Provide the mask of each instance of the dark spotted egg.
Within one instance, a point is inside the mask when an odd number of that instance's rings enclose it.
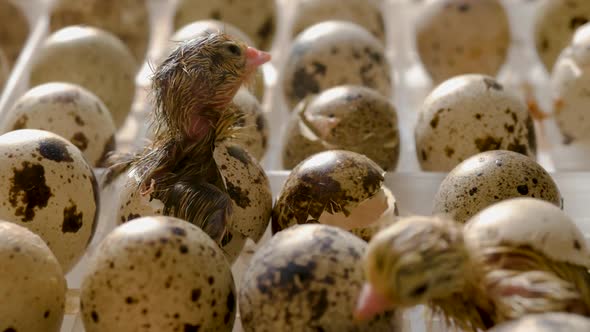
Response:
[[[326,21],[309,27],[299,34],[293,42],[283,70],[282,85],[284,95],[290,109],[307,96],[317,94],[326,89],[339,85],[361,85],[374,89],[386,97],[393,96],[393,86],[390,66],[386,58],[383,44],[374,36],[361,26],[354,23],[343,21]]]
[[[0,331],[32,331],[59,332],[61,327],[64,313],[67,287],[62,268],[51,251],[40,237],[25,228],[10,222],[0,221],[0,265],[2,269],[0,276],[0,293],[3,299],[0,303]]]
[[[241,88],[233,98],[233,103],[237,112],[240,112],[243,116],[237,124],[240,129],[236,134],[234,142],[242,146],[257,160],[261,160],[264,156],[268,147],[269,131],[269,126],[268,121],[260,103],[248,90]]]
[[[426,171],[436,171],[447,172],[464,160],[475,154],[491,150],[508,150],[517,152],[532,158],[536,157],[536,139],[533,121],[529,114],[526,104],[520,97],[510,91],[491,77],[477,74],[470,74],[454,77],[444,82],[434,89],[425,100],[419,112],[415,130],[416,152],[421,168]]]
[[[57,134],[67,139],[80,149],[91,165],[100,166],[109,152],[114,150],[116,128],[110,113],[102,101],[91,92],[79,86],[66,83],[49,83],[35,87],[20,97],[8,114],[3,124],[4,132],[19,129],[35,129],[46,130]]]
[[[330,150],[310,156],[295,167],[289,175],[274,206],[272,218],[272,232],[276,233],[297,224],[319,223],[332,225],[350,231],[368,241],[380,227],[394,222],[397,214],[396,200],[390,190],[383,184],[385,172],[374,162],[365,156],[354,152],[341,150]]]
[[[82,282],[80,300],[82,317],[86,332],[123,331],[232,331],[236,310],[235,286],[229,265],[215,242],[198,227],[179,219],[159,216],[139,218],[118,227],[103,240],[89,262],[87,274]]]
[[[13,131],[0,136],[0,178],[2,185],[0,189],[0,219],[13,222],[25,227],[37,234],[44,240],[56,256],[65,272],[69,271],[83,254],[94,233],[98,212],[98,186],[92,169],[78,148],[64,138],[46,131],[25,129]]]
[[[341,229],[326,225],[299,225],[276,234],[257,250],[241,280],[239,292],[239,301],[240,313],[244,331],[248,332],[295,331],[306,331],[311,329],[317,331],[396,331],[394,312],[387,312],[368,322],[356,322],[352,315],[364,278],[361,261],[367,246],[365,241]]]
[[[549,174],[540,165],[530,158],[521,154],[509,151],[497,150],[477,154],[457,165],[445,178],[440,185],[438,191],[435,196],[433,214],[446,214],[460,222],[464,222],[481,210],[494,203],[511,198],[524,197],[531,197],[545,200],[559,207],[563,207],[563,201],[559,189]]]
[[[500,324],[487,331],[489,332],[585,332],[590,331],[590,319],[583,316],[570,313],[551,312],[551,313],[532,314],[524,316],[521,318]]]

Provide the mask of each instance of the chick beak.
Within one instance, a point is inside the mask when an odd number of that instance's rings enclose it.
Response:
[[[360,294],[354,314],[355,320],[368,320],[381,313],[388,310],[393,309],[393,303],[382,295],[378,293],[372,285],[368,283],[365,283]]]
[[[246,56],[246,66],[249,71],[254,71],[258,67],[269,61],[270,61],[271,57],[270,53],[262,51],[252,47],[247,47],[245,54]]]

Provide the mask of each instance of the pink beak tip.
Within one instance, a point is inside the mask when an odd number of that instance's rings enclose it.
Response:
[[[372,318],[383,311],[385,311],[392,308],[392,303],[384,297],[376,293],[374,288],[369,284],[365,284],[362,289],[359,298],[358,298],[356,307],[353,314],[355,320],[360,321],[368,320]]]
[[[271,60],[271,54],[267,52],[258,50],[258,49],[252,47],[248,47],[246,51],[246,55],[247,61],[250,65],[255,66],[259,66]]]

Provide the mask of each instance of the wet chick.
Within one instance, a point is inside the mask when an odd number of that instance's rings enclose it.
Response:
[[[128,171],[134,175],[139,185],[138,189],[142,194],[161,200],[165,205],[163,213],[186,220],[199,226],[220,243],[226,231],[232,203],[213,157],[216,143],[232,137],[236,130],[235,125],[241,118],[231,102],[241,85],[250,81],[257,67],[270,60],[270,54],[255,49],[228,35],[218,31],[180,44],[155,71],[152,84],[152,91],[155,103],[153,124],[155,130],[154,141],[137,154],[111,157],[110,177]]]

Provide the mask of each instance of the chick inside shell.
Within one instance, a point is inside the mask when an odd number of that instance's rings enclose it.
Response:
[[[537,147],[534,124],[523,99],[489,76],[474,74],[468,74],[455,77],[443,82],[428,95],[420,109],[414,132],[417,157],[422,170],[448,172],[461,162],[475,154],[491,150],[511,150],[535,159]]]
[[[274,234],[294,225],[312,223],[318,223],[336,226],[349,231],[364,239],[368,240],[381,228],[395,221],[395,217],[398,213],[395,198],[389,189],[383,185],[385,172],[374,162],[365,156],[354,152],[341,150],[330,150],[313,155],[298,164],[290,173],[273,208],[272,223],[272,230]]]
[[[201,329],[205,331],[232,331],[236,309],[235,286],[229,265],[214,241],[198,227],[179,219],[168,217],[146,217],[133,220],[115,229],[101,242],[88,265],[88,271],[82,282],[80,300],[83,324],[87,332],[120,331],[195,331]]]
[[[325,331],[397,331],[394,313],[390,311],[368,322],[356,322],[352,316],[357,295],[361,288],[363,273],[360,261],[366,249],[366,242],[347,232],[335,227],[326,225],[299,225],[276,234],[257,251],[242,278],[239,294],[239,304],[242,323],[245,331],[301,331],[311,329]]]
[[[13,67],[19,55],[27,40],[30,30],[27,18],[24,14],[21,4],[14,0],[0,0],[0,32],[0,49],[4,50],[7,59],[7,63],[9,68]]]
[[[90,27],[72,26],[57,31],[50,35],[38,51],[31,69],[30,78],[31,87],[49,82],[66,82],[82,86],[100,98],[110,111],[116,125],[119,129],[124,123],[131,108],[135,92],[135,83],[136,63],[132,55],[124,44],[115,36],[105,31]]]
[[[383,43],[385,43],[385,24],[382,10],[382,0],[324,0],[320,1],[314,0],[296,0],[295,5],[292,31],[292,35],[296,36],[308,27],[321,22],[331,20],[335,20],[350,21],[362,26],[370,32]]]
[[[91,165],[99,167],[105,159],[108,152],[115,150],[115,137],[116,129],[111,114],[101,100],[89,91],[79,86],[66,83],[46,83],[38,86],[30,90],[19,98],[5,119],[3,125],[3,132],[21,129],[37,129],[49,131],[68,139],[82,152]]]
[[[343,21],[326,21],[307,28],[296,37],[291,46],[282,73],[282,87],[285,98],[290,109],[307,96],[315,94],[332,87],[349,84],[365,86],[374,89],[386,97],[391,97],[393,93],[393,86],[390,66],[386,58],[383,44],[374,36],[364,28],[354,23]]]
[[[590,2],[583,0],[552,0],[550,1],[542,1],[536,13],[534,29],[534,37],[537,53],[542,63],[548,72],[551,72],[556,60],[561,52],[570,42],[577,28],[590,21]]]
[[[426,70],[436,84],[457,75],[473,73],[478,73],[495,76],[505,62],[511,41],[509,21],[503,5],[500,0],[481,0],[475,1],[453,0],[435,0],[427,3],[416,24],[416,47],[421,60]]]
[[[583,332],[590,331],[590,319],[584,317],[584,316],[568,313],[554,313],[547,313],[528,315],[516,320],[513,320],[496,326],[487,332]]]
[[[241,40],[247,44],[254,47],[255,45],[251,38],[242,31],[233,25],[229,23],[216,20],[202,20],[193,22],[182,27],[171,36],[171,41],[174,43],[185,41],[199,36],[205,34],[216,33],[214,32],[222,31],[227,34],[235,37]],[[248,90],[254,94],[258,100],[262,102],[265,91],[265,84],[263,72],[260,66],[253,77],[253,82],[246,82]],[[170,45],[170,51],[174,48]]]
[[[392,170],[396,168],[399,156],[400,144],[396,109],[390,101],[372,89],[359,86],[340,86],[325,90],[316,96],[306,98],[297,105],[292,114],[287,128],[282,157],[284,167],[290,170],[306,158],[316,153],[327,150],[340,149],[352,151],[365,155],[374,161],[385,170]]]
[[[0,292],[4,300],[0,302],[0,310],[1,314],[0,331],[35,331],[56,332],[60,331],[64,313],[67,287],[61,266],[51,251],[40,237],[23,227],[10,222],[0,221],[0,263],[3,271],[0,275]]]
[[[144,0],[57,0],[51,10],[50,25],[51,31],[56,31],[68,26],[77,25],[83,25],[92,26],[109,32],[117,36],[122,42],[126,44],[136,60],[136,65],[134,69],[138,70],[138,65],[142,63],[145,57],[147,51],[150,35],[150,21],[148,7],[148,2]]]
[[[540,165],[530,158],[515,152],[500,150],[495,150],[474,155],[456,166],[445,178],[440,185],[434,199],[433,214],[446,214],[460,222],[465,222],[472,216],[489,205],[505,199],[520,197],[532,197],[548,201],[559,207],[563,207],[563,201],[559,189],[550,175]]]
[[[258,47],[262,49],[270,49],[272,43],[275,35],[277,18],[277,9],[276,0],[254,0],[244,1],[222,0],[213,1],[205,0],[180,0],[177,6],[174,21],[174,25],[176,29],[198,20],[210,19],[227,22],[235,26],[245,33],[255,42],[254,47]]]

